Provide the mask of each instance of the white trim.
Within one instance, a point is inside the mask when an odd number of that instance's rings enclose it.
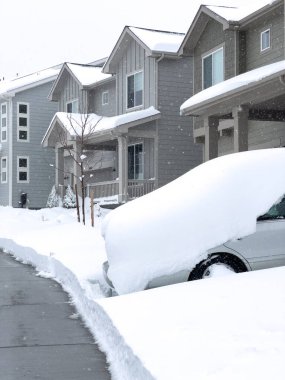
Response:
[[[17,156],[17,183],[29,183],[29,156]],[[26,159],[27,161],[27,166],[23,168],[20,168],[19,165],[19,160],[21,159]],[[24,172],[27,173],[27,180],[20,180],[19,177],[20,172]]]
[[[272,29],[268,28],[267,29],[260,32],[260,51],[263,52],[271,48],[271,30]],[[269,33],[269,45],[264,48],[263,47],[263,40],[262,38],[264,34],[267,34],[265,33]]]
[[[203,91],[205,89],[204,84],[204,61],[207,57],[211,56],[221,50],[223,51],[223,81],[225,78],[225,57],[224,50],[225,52],[224,45],[223,43],[220,47],[216,47],[205,53],[201,55],[202,63],[202,87]],[[213,70],[212,72],[212,81],[213,83]],[[212,83],[212,84],[210,87],[214,84]]]
[[[126,75],[126,111],[133,110],[135,110],[143,107],[144,105],[144,71],[142,70],[139,70],[132,72]],[[134,76],[140,73],[142,74],[142,104],[131,107],[128,107],[128,79],[130,76]]]
[[[109,91],[106,91],[102,92],[102,106],[110,104],[109,103]],[[105,95],[107,98],[107,102],[105,102],[105,98],[104,100]]]
[[[7,156],[3,156],[5,157],[1,157],[1,182],[2,184],[7,183],[8,183],[8,160]],[[5,169],[3,166],[3,162],[6,161]],[[5,172],[5,177],[6,177],[4,181],[3,179],[3,175]]]
[[[79,102],[78,98],[74,98],[74,99],[67,101],[66,100],[65,108],[67,113],[69,113],[67,108],[68,108],[69,103],[70,104],[72,105],[72,109],[71,113],[79,113]],[[77,108],[76,112],[74,109],[73,111],[73,108]],[[74,107],[75,104],[78,107]]]
[[[1,132],[0,141],[3,142],[7,142],[7,136],[8,130],[7,132],[8,122],[8,103],[6,102],[2,102],[0,106],[1,106],[1,111],[0,109],[1,117]],[[6,113],[2,113],[2,107],[5,106],[6,108]],[[3,139],[3,132],[5,132],[6,138]],[[3,126],[3,121],[5,118],[5,126]]]
[[[17,102],[17,141],[26,143],[30,141],[30,108],[29,103],[25,102]],[[19,110],[20,105],[28,106],[27,107],[27,113],[20,113]],[[20,118],[26,119],[27,121],[27,126],[20,126],[20,124],[19,122]],[[21,132],[26,132],[27,134],[27,138],[25,139],[20,139],[19,135],[20,133]]]

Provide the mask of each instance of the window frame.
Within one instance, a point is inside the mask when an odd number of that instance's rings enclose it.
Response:
[[[271,47],[271,29],[270,27],[260,32],[260,52],[262,53],[270,49]],[[269,34],[268,43],[269,45],[267,47],[263,47],[263,36],[267,33]]]
[[[144,144],[141,140],[141,142],[137,142],[130,144],[128,144],[128,179],[136,181],[137,180],[143,180],[144,178]],[[136,169],[135,171],[136,166],[136,162],[135,147],[139,145],[141,145],[142,149],[141,151],[142,153],[142,161],[141,165],[142,165],[141,171],[142,175],[142,178],[136,178]],[[134,147],[134,158],[133,173],[133,177],[132,179],[129,175],[130,168],[129,170],[129,149],[130,147]]]
[[[132,110],[138,108],[142,108],[144,104],[144,74],[143,70],[137,70],[126,75],[126,110]],[[136,105],[135,98],[135,96],[136,92],[134,87],[134,106],[130,107],[129,106],[128,102],[129,96],[129,89],[128,82],[129,78],[133,76],[134,78],[135,79],[135,76],[139,74],[143,75],[142,76],[142,100],[141,104]],[[135,84],[135,80],[134,79],[134,82]]]
[[[30,141],[30,107],[29,103],[25,102],[17,102],[17,141],[26,143]],[[20,106],[22,105],[27,106],[27,113],[21,113],[20,110]],[[26,132],[27,134],[27,138],[25,139],[21,139],[20,136],[20,132]],[[20,118],[25,119],[26,119],[26,126],[21,126],[20,123]]]
[[[66,110],[66,112],[71,114],[73,113],[79,113],[79,102],[78,98],[74,98],[76,99],[73,99],[69,101],[67,101],[65,106]],[[71,104],[72,106],[72,111],[70,112],[68,112],[68,105]],[[74,104],[76,104],[76,110],[77,108],[76,112],[74,110],[73,112]]]
[[[1,108],[0,110],[1,114],[0,126],[1,132],[0,141],[3,142],[7,142],[8,138],[7,134],[8,132],[8,127],[7,129],[8,123],[8,103],[6,102],[2,102],[0,106]],[[4,114],[3,115],[2,108],[4,106],[6,107],[6,113]],[[3,132],[5,132],[7,138],[3,139]],[[4,118],[6,120],[6,124],[7,125],[3,126],[3,122]]]
[[[17,183],[28,183],[30,182],[29,177],[29,156],[17,156]],[[21,159],[25,159],[27,160],[27,164],[26,168],[20,167],[19,163]],[[27,173],[27,179],[25,180],[21,180],[19,176],[20,172],[24,172]]]
[[[3,156],[5,157],[1,157],[1,183],[3,184],[8,183],[8,160],[7,156]],[[4,160],[6,163],[5,167],[4,169],[3,164]],[[3,174],[5,174],[5,178],[3,181]]]
[[[109,103],[109,91],[103,91],[102,94],[102,106],[108,105]],[[105,97],[107,97],[107,101],[106,101]]]
[[[207,88],[209,88],[218,83],[220,83],[225,80],[225,57],[224,50],[225,52],[224,45],[225,44],[223,44],[207,52],[201,56],[202,60],[202,88],[203,90]],[[212,56],[212,61],[213,63],[213,55],[217,53],[218,51],[222,51],[223,53],[223,70],[222,75],[223,73],[223,78],[221,81],[214,83],[213,82],[213,65],[212,63],[211,81],[211,86],[205,87],[204,67],[204,63],[205,59],[211,56]]]

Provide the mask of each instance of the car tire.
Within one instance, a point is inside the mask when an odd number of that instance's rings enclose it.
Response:
[[[214,254],[208,257],[207,259],[196,265],[190,274],[188,280],[189,281],[201,279],[208,277],[207,274],[211,266],[218,264],[223,265],[229,269],[236,273],[246,272],[247,270],[246,265],[238,258],[232,255],[220,253],[221,254]]]

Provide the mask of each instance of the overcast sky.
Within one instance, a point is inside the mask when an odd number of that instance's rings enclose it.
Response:
[[[172,1],[162,0],[145,0],[141,1],[127,0],[108,0],[104,1],[92,0],[10,0],[1,2],[1,17],[0,28],[1,42],[0,65],[0,78],[9,79],[17,74],[23,75],[64,62],[70,62],[87,63],[105,57],[109,55],[125,25],[128,25],[181,32],[186,32],[201,3],[216,4],[222,4],[240,3],[244,1],[256,2],[265,0],[176,0]]]

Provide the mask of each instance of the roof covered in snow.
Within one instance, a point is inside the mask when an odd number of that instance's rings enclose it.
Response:
[[[91,135],[95,137],[98,134],[102,135],[103,133],[111,131],[122,126],[132,126],[137,125],[156,119],[160,117],[160,112],[153,107],[149,107],[148,109],[136,111],[120,115],[110,117],[102,116],[95,114],[78,114],[74,113],[72,114],[64,112],[57,112],[54,116],[46,133],[42,141],[43,146],[48,146],[48,140],[53,128],[57,122],[68,132],[70,136],[76,136],[80,135],[83,129],[85,135]]]
[[[149,50],[153,51],[169,53],[176,53],[178,50],[182,42],[185,35],[184,33],[180,33],[163,31],[157,30],[149,29],[134,27],[130,26],[129,28],[131,32],[135,34],[143,43]]]
[[[47,83],[55,80],[60,70],[61,66],[62,65],[58,65],[53,67],[38,71],[34,73],[25,76],[13,78],[12,80],[0,82],[0,95],[7,95],[26,90],[26,89],[40,85],[44,83]]]
[[[81,84],[83,86],[90,86],[95,84],[103,80],[107,79],[112,76],[109,74],[102,73],[102,67],[98,67],[90,65],[77,64],[73,63],[66,63],[66,65]]]
[[[261,83],[263,81],[267,81],[271,79],[285,74],[285,60],[278,62],[261,67],[247,72],[219,83],[200,92],[191,97],[182,104],[180,108],[182,114],[186,114],[191,115],[191,112],[195,112],[198,107],[204,106],[216,100],[228,97],[234,93],[242,91]]]

